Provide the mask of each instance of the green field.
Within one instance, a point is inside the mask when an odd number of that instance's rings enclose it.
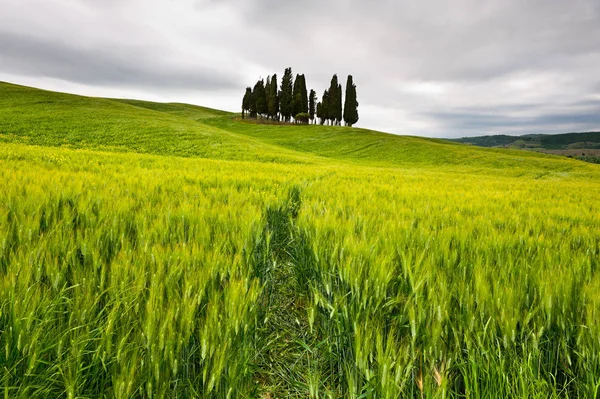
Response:
[[[264,125],[240,121],[234,114],[188,105],[79,97],[0,83],[0,393],[6,398],[507,398],[596,398],[600,393],[600,165],[531,152],[481,148],[425,138],[395,136],[363,129],[321,126]]]

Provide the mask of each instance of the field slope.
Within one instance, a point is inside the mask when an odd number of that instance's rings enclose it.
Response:
[[[339,127],[266,125],[239,120],[234,114],[198,106],[83,97],[0,83],[0,391],[7,398],[330,398],[596,397],[600,392],[600,165],[537,153],[475,147],[443,141]]]

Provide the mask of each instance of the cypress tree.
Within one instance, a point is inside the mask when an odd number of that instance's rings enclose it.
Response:
[[[278,89],[277,76],[275,73],[271,79],[271,84],[268,91],[268,114],[270,118],[274,120],[278,120],[279,106]]]
[[[311,122],[313,122],[315,118],[315,107],[317,99],[316,94],[316,93],[312,88],[309,95],[309,114]]]
[[[338,83],[338,88],[337,86],[335,101],[336,99],[335,108],[335,113],[336,123],[339,127],[341,125],[342,117],[342,85]]]
[[[268,108],[270,91],[271,83],[271,79],[270,75],[268,75],[266,81],[264,85],[265,93],[265,101],[266,107],[265,114],[268,120],[269,116],[269,112]]]
[[[339,93],[338,90],[339,89],[338,78],[336,74],[334,74],[331,80],[330,86],[328,92],[328,100],[326,109],[327,111],[327,119],[329,119],[331,124],[333,125],[337,119],[338,113],[337,107],[340,102],[337,98]],[[339,113],[341,114],[341,109]]]
[[[268,109],[269,97],[269,93],[267,89],[267,86],[263,86],[264,90],[264,110],[263,114],[268,118]],[[270,78],[269,80],[269,87],[270,85]]]
[[[323,119],[322,103],[320,102],[318,102],[316,106],[316,115],[319,120],[319,124],[323,124],[324,117]]]
[[[265,89],[264,82],[261,78],[256,84],[253,90],[255,99],[256,109],[257,114],[262,116],[266,114],[268,109],[267,106],[266,94]]]
[[[257,116],[256,98],[255,93],[254,91],[250,90],[249,109],[251,119],[252,118],[256,118]]]
[[[294,117],[301,112],[301,96],[300,89],[301,79],[301,75],[297,74],[294,83],[293,87],[292,102],[292,117]]]
[[[289,122],[293,112],[292,104],[293,100],[293,87],[294,85],[292,71],[291,67],[286,69],[281,83],[281,89],[279,98],[281,115],[286,122]]]
[[[246,90],[242,103],[242,118],[246,117],[245,116],[245,113],[250,111],[251,106],[252,94],[252,89],[249,87],[247,87]]]
[[[305,77],[303,74],[298,74],[295,81],[293,91],[293,106],[292,104],[293,112],[293,116],[303,113],[308,113],[308,93],[307,93]]]
[[[350,74],[347,79],[346,90],[346,95],[344,109],[344,120],[347,126],[351,126],[358,122],[359,119],[357,107],[358,108],[357,96],[356,91],[356,86],[353,82],[353,78]]]
[[[305,75],[303,74],[301,75],[300,94],[301,98],[300,107],[300,112],[303,113],[308,113],[309,111],[309,105],[308,94]]]
[[[328,120],[330,119],[330,95],[329,90],[325,90],[323,94],[321,105],[321,115],[322,121],[321,119],[321,124],[323,124]]]

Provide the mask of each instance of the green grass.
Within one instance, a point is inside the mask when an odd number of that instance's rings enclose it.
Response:
[[[266,126],[236,121],[234,115],[195,106],[86,98],[0,84],[0,389],[5,398],[353,398],[598,397],[600,383],[600,166],[563,158],[503,150],[489,150],[413,137],[399,137],[365,130],[315,126]]]
[[[282,150],[256,140],[212,127],[169,113],[175,109],[182,109],[184,114],[197,113],[198,119],[206,116],[210,110],[198,107],[158,104],[159,111],[140,106],[148,103],[139,102],[133,105],[118,101],[56,93],[0,83],[0,142],[17,142],[36,145],[99,149],[192,157],[289,162],[301,162],[302,160],[289,151]],[[213,115],[223,115],[222,111]]]
[[[512,169],[516,167],[528,170],[552,170],[559,171],[572,170],[576,164],[569,160],[554,158],[554,162],[548,162],[548,156],[519,151],[510,151],[466,146],[443,140],[406,136],[398,136],[364,129],[313,125],[306,126],[284,125],[264,125],[240,121],[229,116],[210,119],[206,123],[218,128],[258,139],[288,149],[317,155],[340,161],[348,161],[364,165],[391,167],[412,167],[467,166],[471,171],[473,167],[499,169]]]
[[[173,103],[157,103],[137,100],[133,100],[111,99],[114,101],[156,111],[163,112],[190,119],[197,121],[201,121],[205,119],[221,116],[231,116],[234,115],[228,112],[205,107],[196,106],[187,104]]]

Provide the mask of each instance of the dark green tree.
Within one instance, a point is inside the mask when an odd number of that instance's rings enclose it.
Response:
[[[338,87],[336,91],[336,95],[335,100],[336,100],[335,109],[335,115],[336,123],[339,127],[340,126],[343,119],[342,94],[342,85],[338,83]]]
[[[267,104],[266,94],[264,82],[261,78],[256,84],[253,91],[255,99],[256,107],[256,111],[258,115],[262,116],[266,115],[268,109]]]
[[[303,74],[299,76],[301,76],[301,82],[299,86],[300,88],[300,109],[301,113],[308,113],[309,111],[309,103],[308,94],[305,75]]]
[[[242,118],[244,118],[246,112],[250,112],[252,97],[252,89],[249,87],[247,87],[246,90],[242,103]]]
[[[289,122],[293,114],[293,89],[294,85],[292,71],[291,67],[286,69],[284,75],[282,79],[280,93],[279,95],[280,111],[282,118],[287,122]]]
[[[338,78],[336,74],[334,74],[331,80],[330,86],[328,92],[327,113],[327,117],[332,125],[338,121],[342,119],[341,98],[341,87],[338,82]]]
[[[325,90],[323,94],[322,100],[321,103],[321,116],[320,116],[322,126],[326,121],[330,119],[330,95],[329,90]]]
[[[320,102],[318,102],[316,106],[316,115],[319,120],[319,124],[323,124],[324,119],[323,114],[322,108],[323,110],[322,103]]]
[[[279,102],[278,89],[277,76],[278,75],[274,74],[271,79],[270,86],[267,92],[268,100],[268,113],[269,117],[273,120],[278,120],[279,108]]]
[[[269,109],[269,104],[271,88],[271,76],[268,76],[265,83],[265,95],[266,107],[266,111],[265,113],[268,120],[270,116]]]
[[[269,74],[266,79],[266,81],[264,85],[265,89],[265,92],[268,100],[268,94],[270,91],[271,81],[271,77]]]
[[[343,117],[345,122],[347,126],[351,126],[357,123],[359,119],[358,110],[357,111],[358,105],[356,90],[356,86],[353,82],[353,78],[350,74],[347,79],[346,88],[346,94],[344,108],[344,113]]]
[[[316,93],[315,91],[311,89],[309,96],[309,114],[310,120],[312,123],[315,119],[315,109],[317,98]]]
[[[305,76],[298,74],[295,79],[293,91],[293,101],[292,105],[293,111],[293,115],[308,113],[308,95],[306,85]]]
[[[292,115],[294,116],[299,113],[301,112],[301,104],[300,106],[301,98],[300,91],[301,75],[297,74],[295,79],[294,81],[292,99]]]
[[[257,116],[257,111],[256,100],[255,91],[250,90],[250,106],[249,111],[251,119],[252,118],[256,118]]]

